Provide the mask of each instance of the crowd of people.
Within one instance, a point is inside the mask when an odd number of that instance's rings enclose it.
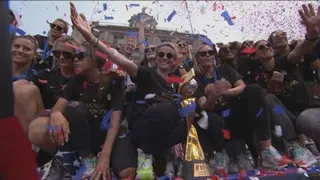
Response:
[[[172,177],[181,176],[181,164],[177,163],[183,161],[184,148],[188,131],[187,122],[179,112],[179,107],[165,95],[178,93],[179,81],[175,80],[193,69],[198,88],[195,94],[197,104],[196,115],[193,124],[197,131],[201,145],[213,174],[221,175],[229,173],[236,173],[241,170],[250,171],[256,167],[280,169],[291,163],[301,167],[309,167],[317,163],[318,149],[320,145],[320,93],[318,86],[320,79],[320,19],[311,5],[303,5],[299,13],[306,30],[306,36],[289,43],[286,32],[279,30],[274,31],[267,39],[211,45],[204,43],[197,48],[192,56],[185,40],[180,40],[175,43],[145,44],[145,20],[140,18],[138,37],[127,37],[123,46],[109,45],[107,41],[100,40],[92,34],[92,28],[83,14],[78,13],[74,4],[70,3],[72,27],[78,36],[68,36],[70,26],[64,19],[57,19],[50,24],[50,29],[46,38],[26,35],[18,36],[13,33],[11,37],[12,77],[15,101],[15,115],[19,117],[21,125],[36,153],[42,179],[66,179],[76,175],[80,167],[85,167],[80,178],[97,180],[101,178],[105,180],[115,176],[119,179],[132,179],[136,178],[148,180],[165,175]],[[133,61],[129,58],[137,47],[141,57],[139,61]],[[10,26],[18,26],[13,14],[9,12]],[[49,163],[49,170],[43,171]],[[73,160],[67,158],[71,153]]]

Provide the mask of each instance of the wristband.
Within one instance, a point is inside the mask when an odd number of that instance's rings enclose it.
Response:
[[[318,40],[319,38],[320,37],[312,38],[308,38],[307,33],[305,36],[305,40],[313,42]]]

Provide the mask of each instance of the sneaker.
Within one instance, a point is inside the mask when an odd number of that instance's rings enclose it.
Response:
[[[289,160],[282,158],[282,157],[279,153],[273,146],[269,146],[263,150],[261,154],[262,158],[262,166],[265,168],[279,170],[287,166],[289,162]]]
[[[292,149],[292,155],[295,162],[298,163],[299,166],[304,167],[308,167],[312,165],[317,163],[317,161],[314,155],[306,148],[301,147],[299,144],[295,143],[291,145]]]
[[[228,170],[229,158],[224,149],[222,152],[218,152],[214,155],[213,159],[210,160],[209,163],[212,169],[215,174],[220,175],[224,175],[228,173]]]
[[[138,149],[138,162],[137,173],[137,177],[141,180],[152,180],[153,178],[153,168],[152,164],[153,160],[152,155],[147,155],[140,149]]]
[[[245,152],[241,153],[237,156],[237,163],[240,170],[251,171],[254,169],[252,165],[252,161],[250,157],[250,154],[249,154]]]
[[[84,158],[83,160],[83,164],[85,168],[85,171],[83,175],[84,177],[88,178],[92,175],[95,170],[96,164],[96,157],[92,157],[94,158]]]
[[[228,172],[231,174],[239,173],[240,171],[238,164],[236,159],[232,158],[231,157],[229,164]]]

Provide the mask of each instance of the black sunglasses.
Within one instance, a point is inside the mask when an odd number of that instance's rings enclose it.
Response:
[[[158,57],[163,58],[166,56],[167,59],[172,59],[174,57],[173,53],[169,53],[159,52],[158,55]]]
[[[53,53],[53,55],[57,58],[59,58],[61,57],[62,54],[64,58],[69,59],[74,59],[74,54],[69,52],[64,51],[60,51],[56,50],[51,52]]]
[[[85,52],[79,52],[75,54],[74,57],[75,58],[76,58],[80,61],[82,61],[85,57],[89,56],[89,54]]]
[[[60,26],[52,23],[50,23],[50,28],[53,29],[57,29],[59,31],[63,30],[63,27]]]
[[[180,43],[177,45],[181,48],[186,47],[188,45],[185,43]]]
[[[265,45],[259,45],[257,49],[261,51],[265,51],[264,50],[271,47],[271,45],[272,44],[268,43]]]
[[[146,53],[150,50],[154,52],[155,51],[155,47],[150,47],[152,48],[147,48],[145,49],[145,53]]]
[[[214,51],[213,50],[210,50],[206,51],[202,51],[198,52],[198,53],[200,57],[205,57],[208,53],[209,56],[213,56],[214,55]]]
[[[225,53],[231,51],[229,47],[221,47],[219,50],[219,52]]]

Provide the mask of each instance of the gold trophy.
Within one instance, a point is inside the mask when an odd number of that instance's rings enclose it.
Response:
[[[208,165],[206,162],[204,154],[198,138],[197,131],[193,125],[194,117],[195,112],[190,112],[186,117],[188,128],[188,132],[186,145],[185,150],[185,154],[182,171],[182,178],[185,180],[191,180],[194,178],[201,180],[205,180],[210,179],[211,173]],[[183,97],[181,104],[182,107],[190,106],[195,103],[196,99],[194,96],[198,87],[198,85],[194,78],[195,74],[194,69],[192,69],[182,77],[183,82],[179,86],[179,92]]]

